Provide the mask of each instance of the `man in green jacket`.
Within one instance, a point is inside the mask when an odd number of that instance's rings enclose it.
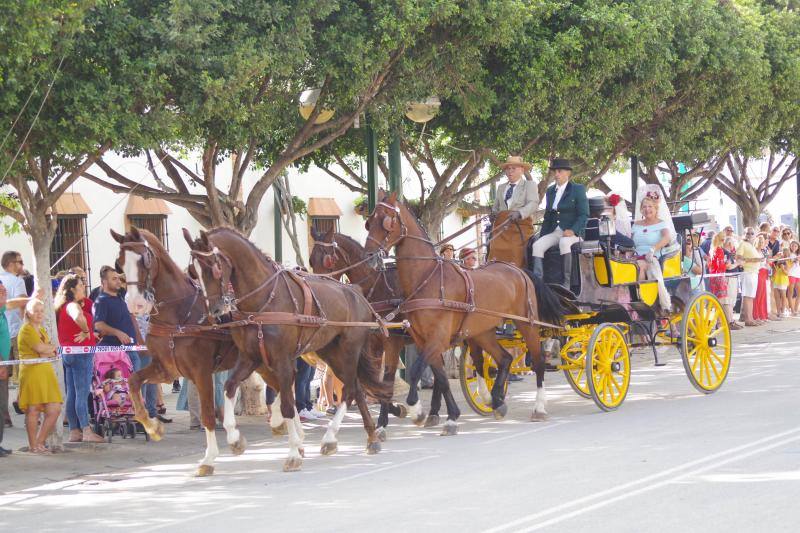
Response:
[[[571,284],[572,262],[571,248],[574,243],[579,242],[584,233],[589,211],[585,185],[571,181],[572,169],[569,161],[565,159],[553,159],[549,168],[555,178],[555,183],[547,188],[545,213],[541,231],[532,248],[533,262],[533,275],[541,278],[543,274],[543,256],[550,247],[558,246],[562,257],[564,272],[564,287],[569,289]]]

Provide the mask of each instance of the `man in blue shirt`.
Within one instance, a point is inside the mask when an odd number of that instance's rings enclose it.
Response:
[[[98,345],[105,346],[117,346],[134,344],[136,340],[136,328],[126,303],[119,295],[123,283],[120,276],[113,267],[105,266],[100,271],[102,290],[94,303],[94,326],[100,338]],[[156,418],[163,422],[172,421],[157,414],[156,384],[145,384],[142,391],[149,416]],[[145,367],[150,361],[149,357],[145,358],[135,351],[128,351],[127,355],[131,361],[134,371],[138,371]]]

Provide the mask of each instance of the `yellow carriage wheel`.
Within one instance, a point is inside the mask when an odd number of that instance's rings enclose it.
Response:
[[[493,410],[491,404],[491,400],[482,396],[479,386],[479,372],[470,354],[470,350],[468,345],[464,345],[459,363],[460,381],[461,387],[465,398],[470,408],[478,414],[484,416],[489,416],[493,414]],[[498,368],[493,358],[488,354],[484,352],[483,357],[484,362],[482,376],[486,384],[486,388],[490,392],[494,385]],[[504,394],[507,392],[508,382],[504,383]]]
[[[586,367],[588,388],[594,401],[599,408],[605,411],[615,410],[622,404],[628,392],[630,381],[630,358],[628,346],[625,337],[619,328],[612,324],[605,323],[597,326],[590,339],[587,350],[587,363]]]
[[[586,369],[586,355],[587,343],[592,326],[583,326],[580,332],[570,332],[570,336],[566,340],[560,352],[562,361],[561,367],[568,382],[574,391],[580,396],[587,399],[591,397],[588,385]]]
[[[709,293],[702,293],[695,296],[684,312],[680,345],[684,368],[691,383],[699,391],[706,394],[714,392],[722,385],[728,374],[731,358],[731,343],[730,328],[721,304],[715,296]]]

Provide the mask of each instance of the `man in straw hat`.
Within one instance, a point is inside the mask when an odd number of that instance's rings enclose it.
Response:
[[[569,290],[571,284],[572,264],[571,246],[583,236],[589,212],[589,208],[585,186],[571,181],[572,167],[567,159],[553,159],[549,168],[556,181],[546,190],[546,205],[544,218],[539,237],[534,243],[532,248],[534,277],[543,277],[543,256],[550,247],[558,246],[562,258],[564,274],[563,286]]]
[[[532,165],[526,162],[519,156],[509,156],[501,166],[509,181],[500,185],[497,191],[493,212],[497,215],[494,220],[489,251],[487,259],[505,261],[516,265],[522,268],[525,262],[525,247],[533,232],[532,215],[536,212],[539,202],[537,186],[533,181],[523,179],[524,173],[530,169]]]

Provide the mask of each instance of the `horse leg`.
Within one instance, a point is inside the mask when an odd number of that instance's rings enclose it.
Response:
[[[431,403],[428,416],[423,427],[434,427],[440,423],[439,413],[443,395],[442,388],[439,377],[434,372],[434,382],[432,390]]]
[[[338,449],[338,442],[337,437],[340,426],[347,410],[347,402],[340,402],[336,409],[336,413],[329,423],[326,432],[323,437],[322,441],[321,450],[321,455],[333,455]]]
[[[492,397],[484,377],[484,360],[482,348],[475,343],[470,341],[469,344],[469,352],[476,369],[477,389],[479,395],[486,404],[491,404],[492,400]]]
[[[164,378],[167,374],[158,361],[158,359],[153,359],[150,365],[141,370],[131,374],[128,381],[132,401],[134,408],[134,419],[141,423],[148,435],[155,441],[161,440],[164,434],[164,426],[162,422],[156,419],[151,419],[142,399],[141,389],[144,384],[149,382],[154,383],[158,383],[167,382],[167,378]]]
[[[294,374],[294,359],[285,358],[276,360],[276,373],[280,383],[280,407],[279,411],[284,419],[286,419],[289,441],[289,452],[283,468],[284,472],[296,471],[300,470],[302,463],[302,456],[301,452],[304,436],[304,432],[295,406],[293,388]]]
[[[368,437],[366,453],[371,455],[380,452],[381,446],[379,439],[376,433],[376,427],[367,404],[365,395],[360,386],[356,385],[355,400],[358,406],[362,419],[363,424]]]
[[[204,372],[194,378],[193,381],[197,389],[200,400],[201,420],[205,429],[206,439],[206,452],[198,467],[195,475],[199,477],[211,476],[214,472],[214,462],[219,455],[219,451],[216,436],[216,421],[214,395],[213,374],[210,372]]]
[[[239,384],[251,374],[258,365],[251,360],[247,360],[240,358],[229,375],[225,384],[223,425],[226,431],[227,442],[234,456],[243,454],[246,448],[247,444],[246,438],[238,430],[235,417],[234,408],[239,390]]]
[[[281,406],[280,393],[281,388],[279,382],[275,375],[264,366],[259,366],[256,370],[261,376],[267,385],[277,392],[271,408],[271,415],[269,421],[271,432],[273,436],[283,436],[288,434],[287,424],[281,413],[280,404]]]
[[[490,330],[474,338],[475,342],[494,359],[498,366],[498,372],[491,393],[493,413],[496,419],[502,419],[507,414],[508,408],[504,401],[505,391],[505,385],[509,372],[510,367],[513,361],[513,357],[497,342],[494,330]]]
[[[400,352],[405,343],[405,339],[391,336],[384,341],[384,356],[385,366],[383,380],[394,384],[399,358]],[[397,404],[390,402],[380,401],[380,413],[378,419],[376,432],[380,441],[383,442],[386,440],[386,428],[389,422],[388,415],[391,414],[398,418],[404,418],[407,414],[407,410],[404,404]]]
[[[448,414],[448,418],[443,427],[441,434],[443,436],[451,436],[457,434],[457,420],[460,415],[460,411],[450,389],[448,379],[443,364],[443,360],[441,365],[436,361],[431,365],[435,381],[435,386],[438,386],[446,402]]]
[[[409,374],[409,392],[406,401],[411,419],[414,424],[421,427],[424,423],[426,417],[422,408],[422,402],[418,392],[418,385],[426,364],[422,352],[418,352],[418,356],[411,367]]]
[[[531,416],[531,421],[545,421],[548,417],[546,410],[546,394],[544,384],[545,366],[545,361],[541,352],[541,345],[539,331],[539,327],[524,323],[517,323],[517,327],[525,340],[528,350],[532,357],[534,369],[536,374],[537,388],[536,400],[533,412]]]

